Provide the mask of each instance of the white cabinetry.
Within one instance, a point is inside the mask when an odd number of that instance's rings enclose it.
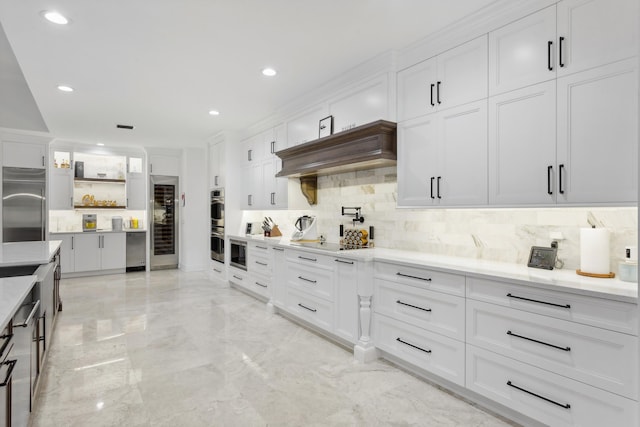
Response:
[[[138,210],[145,210],[147,206],[146,185],[146,176],[144,168],[144,162],[142,157],[138,157],[128,156],[127,161],[126,188],[126,205],[127,209]]]
[[[444,206],[481,205],[487,203],[487,110],[486,100],[481,100],[402,123],[398,129],[398,206]]]
[[[487,36],[482,36],[404,70],[398,73],[398,120],[402,121],[420,116],[444,109],[460,105],[487,97]]]
[[[74,180],[73,173],[73,169],[69,168],[50,168],[50,176],[49,195],[50,193],[49,206],[49,210],[68,210],[73,209],[73,186]]]
[[[25,142],[3,141],[3,152],[2,165],[6,167],[36,168],[43,169],[46,167],[46,159],[48,148],[46,143]]]
[[[62,273],[70,273],[75,271],[74,235],[70,234],[57,234],[54,236],[49,235],[51,240],[60,240],[62,241],[60,249],[60,265]]]
[[[336,264],[335,273],[336,288],[335,303],[335,311],[334,330],[335,334],[353,344],[357,343],[358,337],[358,315],[359,311],[357,290],[358,276],[358,261],[337,257],[333,260]]]
[[[319,121],[327,115],[324,106],[317,106],[302,114],[293,118],[287,122],[287,129],[286,129],[288,145],[290,147],[318,139],[319,135]]]
[[[286,296],[286,260],[285,249],[277,246],[272,246],[272,253],[273,266],[272,277],[272,285],[271,300],[273,305],[278,308],[284,308]]]
[[[330,115],[333,116],[333,123],[334,133],[336,133],[379,120],[390,117],[389,111],[388,92],[388,76],[385,74],[355,86],[328,101],[328,110]]]
[[[173,155],[155,153],[149,155],[149,173],[153,175],[176,176],[180,176],[180,164],[181,162],[179,154]]]
[[[225,168],[226,164],[225,159],[225,140],[220,142],[214,143],[209,145],[209,155],[210,181],[209,183],[211,188],[223,187],[225,178]]]
[[[124,270],[126,266],[126,233],[81,233],[57,235],[54,238],[61,238],[63,242],[61,254],[62,266],[62,273],[75,273],[96,272],[106,270]]]

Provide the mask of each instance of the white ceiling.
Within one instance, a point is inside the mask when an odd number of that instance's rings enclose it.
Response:
[[[384,52],[402,48],[493,2],[489,0],[249,0],[0,0],[0,22],[48,129],[53,136],[78,142],[175,147],[201,144],[206,138],[222,130],[240,130],[272,114],[280,107],[345,71]],[[39,13],[53,8],[73,20],[69,26],[59,26],[45,21]],[[265,78],[259,71],[266,66],[272,66],[280,72],[273,78]],[[74,93],[62,93],[56,88],[60,83],[75,87]],[[135,125],[134,131],[118,130],[116,124]],[[207,114],[210,109],[220,110],[220,117]]]

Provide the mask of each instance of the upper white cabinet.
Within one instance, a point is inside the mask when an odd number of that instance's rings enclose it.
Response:
[[[333,116],[333,129],[335,133],[347,130],[362,125],[390,117],[389,111],[388,94],[388,76],[384,74],[364,83],[353,87],[328,101],[328,110],[330,115]]]
[[[209,183],[211,188],[224,187],[225,171],[225,141],[214,143],[209,145],[209,155],[210,181]]]
[[[151,175],[180,176],[180,165],[181,161],[179,155],[155,154],[149,154],[149,172]]]
[[[557,4],[558,77],[562,76],[634,56],[638,54],[638,0],[564,0]]]
[[[487,94],[487,36],[482,36],[404,70],[398,73],[398,121],[402,121],[447,108],[486,98]]]
[[[401,166],[398,170],[398,206],[448,206],[481,205],[487,203],[487,100],[481,100],[403,123],[398,128],[398,161]]]
[[[489,33],[489,94],[493,95],[556,78],[556,61],[554,56],[556,35],[556,9],[554,5]]]
[[[126,188],[126,205],[127,209],[140,210],[146,210],[146,176],[144,168],[144,160],[142,157],[130,156],[127,159]]]
[[[319,135],[319,121],[323,118],[327,116],[326,111],[322,106],[317,106],[303,114],[295,117],[288,121],[286,125],[286,130],[288,145],[290,147],[318,139]]]
[[[2,165],[6,167],[36,168],[43,169],[46,167],[46,158],[48,149],[48,145],[45,143],[19,142],[9,141],[5,141],[2,143],[3,147],[3,154]]]
[[[74,170],[71,166],[73,165],[72,150],[61,150],[52,150],[53,154],[53,166],[49,170],[50,174],[49,197],[49,210],[68,210],[73,209]]]

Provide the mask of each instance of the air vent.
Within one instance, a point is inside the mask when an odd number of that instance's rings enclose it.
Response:
[[[130,125],[117,124],[116,127],[119,129],[125,129],[130,130],[134,129],[134,126]]]

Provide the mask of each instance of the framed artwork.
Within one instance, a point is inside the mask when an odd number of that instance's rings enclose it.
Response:
[[[324,118],[319,121],[319,138],[321,138],[332,135],[333,133],[333,116],[329,116]]]

